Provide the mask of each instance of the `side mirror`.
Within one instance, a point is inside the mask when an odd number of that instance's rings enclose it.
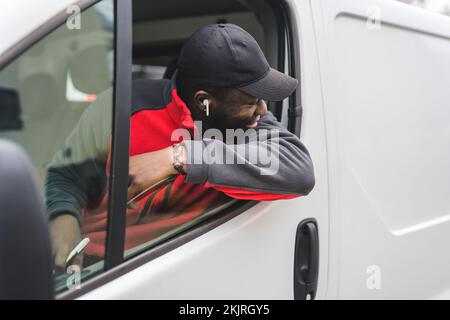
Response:
[[[42,192],[38,186],[34,169],[25,152],[19,147],[11,142],[0,140],[0,299],[54,299],[54,292],[52,254],[48,224],[45,212]]]

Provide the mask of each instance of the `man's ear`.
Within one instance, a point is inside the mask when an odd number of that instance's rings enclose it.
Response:
[[[194,95],[194,104],[196,108],[203,112],[205,109],[204,100],[207,99],[208,99],[209,103],[210,106],[212,103],[213,98],[212,97],[209,93],[203,90],[198,90]]]

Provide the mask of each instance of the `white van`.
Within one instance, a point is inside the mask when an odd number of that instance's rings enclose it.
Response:
[[[0,245],[0,269],[0,297],[82,299],[450,299],[450,175],[450,18],[391,0],[227,0],[103,1],[45,0],[19,0],[1,3],[0,12]],[[230,22],[240,25],[256,38],[272,66],[299,79],[301,86],[288,100],[268,106],[287,128],[299,135],[310,151],[315,166],[316,184],[310,195],[290,200],[269,202],[233,201],[218,205],[203,215],[130,250],[123,249],[128,229],[125,222],[131,79],[171,77],[178,52],[184,40],[200,26],[217,22]],[[79,273],[76,269],[53,280],[51,252],[42,194],[47,167],[88,106],[102,92],[110,88],[111,126],[113,148],[108,219],[105,258],[91,263]],[[11,144],[6,141],[20,145],[27,155]]]

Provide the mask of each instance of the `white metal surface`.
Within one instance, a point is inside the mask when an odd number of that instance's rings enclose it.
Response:
[[[312,0],[318,43],[323,87],[329,157],[331,237],[333,258],[330,262],[330,283],[334,285],[331,296],[341,298],[415,298],[448,297],[450,286],[450,257],[448,253],[450,238],[450,147],[450,133],[448,122],[450,115],[450,93],[448,86],[450,79],[450,18],[391,1],[357,0]],[[367,19],[371,13],[382,22],[378,27]],[[372,276],[379,276],[379,288],[374,284]]]

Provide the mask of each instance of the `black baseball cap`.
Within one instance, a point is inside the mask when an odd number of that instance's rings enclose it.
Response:
[[[178,60],[178,75],[188,77],[205,86],[235,88],[255,97],[269,101],[280,101],[291,95],[298,85],[297,80],[270,67],[263,53],[255,39],[247,32],[235,24],[211,24],[203,27],[196,31],[184,44]]]

